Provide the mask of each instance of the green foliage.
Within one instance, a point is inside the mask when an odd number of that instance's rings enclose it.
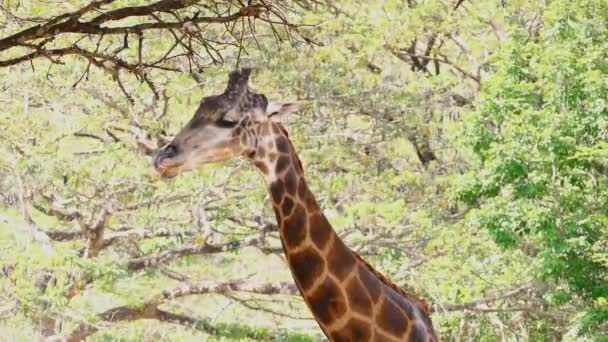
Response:
[[[608,295],[608,265],[605,261],[608,248],[608,197],[606,141],[608,137],[608,70],[605,57],[608,52],[607,1],[588,1],[578,2],[554,1],[547,7],[542,31],[537,39],[530,39],[525,32],[516,32],[501,49],[494,64],[496,69],[481,95],[479,109],[470,115],[467,123],[466,138],[481,160],[482,169],[467,176],[458,192],[460,200],[477,206],[478,226],[487,229],[498,244],[505,247],[517,247],[533,240],[543,264],[540,276],[548,281],[565,284],[550,298],[552,305],[582,305],[586,307],[581,332],[600,334],[606,329],[607,315],[605,299]]]
[[[307,106],[288,130],[303,163],[309,183],[332,224],[348,243],[396,283],[428,299],[436,309],[432,319],[443,340],[601,340],[608,329],[608,229],[608,112],[608,7],[605,1],[497,1],[463,2],[460,8],[441,0],[364,2],[352,0],[291,14],[293,21],[316,24],[311,34],[321,47],[278,45],[267,28],[258,27],[257,41],[245,36],[245,59],[256,66],[251,87],[273,100],[301,99]],[[187,275],[187,282],[245,279],[257,282],[291,281],[292,277],[282,258],[247,247],[224,253],[178,257],[159,267],[130,271],[127,261],[203,243],[221,244],[259,235],[259,227],[274,222],[261,178],[240,161],[208,166],[163,183],[155,177],[138,141],[149,139],[154,148],[179,130],[191,117],[201,98],[221,91],[240,51],[225,47],[225,64],[211,66],[202,73],[152,71],[150,76],[166,98],[155,102],[147,86],[125,79],[124,84],[136,101],[129,105],[110,74],[92,67],[89,79],[72,88],[87,65],[77,58],[63,57],[64,67],[45,59],[0,70],[0,195],[0,265],[8,271],[0,277],[1,306],[19,303],[0,323],[0,330],[15,340],[35,340],[43,320],[52,315],[67,334],[86,321],[102,328],[88,338],[93,341],[173,340],[314,341],[322,334],[299,297],[207,294],[172,300],[163,309],[191,316],[198,322],[194,327],[148,320],[107,324],[98,315],[118,305],[141,310],[146,300],[182,283],[170,274]],[[79,232],[83,223],[92,223],[107,203],[115,210],[105,229],[106,237],[129,231],[152,233],[168,230],[173,235],[152,238],[120,237],[95,257],[85,258],[85,238],[52,241],[54,254],[50,257],[32,235],[20,201],[21,181],[25,190],[25,207],[41,232]],[[84,2],[74,1],[52,6],[43,2],[24,2],[17,13],[25,17],[60,13]],[[170,32],[159,32],[159,36],[145,35],[149,57],[159,57],[174,44]],[[423,167],[410,137],[412,130],[427,137],[437,158]],[[430,40],[434,40],[426,70],[416,69],[407,51],[421,55]],[[41,290],[34,280],[43,272],[53,273],[54,280]],[[48,209],[81,212],[80,219],[67,219],[52,214]],[[0,20],[1,33],[19,29],[17,22]],[[123,56],[137,55],[135,34]],[[266,234],[269,246],[280,247],[276,232]],[[224,30],[207,26],[204,33],[217,38]],[[145,2],[129,0],[111,4],[137,6]],[[175,67],[187,71],[189,65],[175,58]],[[501,298],[522,286],[525,290]]]
[[[271,341],[278,342],[311,342],[316,340],[312,337],[307,335],[289,332],[287,331],[279,331],[262,328],[252,328],[236,324],[223,324],[211,325],[205,321],[196,322],[196,328],[211,332],[215,335],[220,337],[210,339],[221,341],[226,339],[233,340]]]

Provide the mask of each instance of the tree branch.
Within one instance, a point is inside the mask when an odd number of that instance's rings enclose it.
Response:
[[[297,45],[292,35],[300,36],[306,44],[315,43],[298,30],[304,25],[296,25],[288,21],[282,11],[290,10],[285,0],[269,3],[262,1],[249,1],[234,10],[232,1],[218,2],[214,6],[202,5],[196,0],[161,0],[144,6],[127,6],[104,11],[102,7],[115,2],[111,0],[95,0],[80,9],[49,18],[44,22],[22,30],[0,40],[0,53],[15,48],[25,48],[26,52],[21,55],[12,55],[0,61],[0,67],[8,67],[43,57],[55,64],[63,64],[61,57],[75,55],[84,57],[89,63],[85,71],[74,86],[78,85],[88,74],[90,63],[111,73],[128,100],[132,101],[119,76],[118,70],[124,70],[134,75],[142,82],[146,82],[157,98],[158,93],[148,76],[147,69],[160,69],[170,71],[181,71],[172,64],[174,58],[186,58],[190,66],[194,65],[199,69],[209,61],[198,53],[205,50],[214,63],[224,62],[217,45],[236,46],[241,52],[244,48],[243,37],[248,28],[255,37],[254,26],[245,26],[245,20],[258,19],[273,29],[275,24],[283,26],[292,45]],[[160,60],[150,61],[143,60],[144,43],[156,39],[158,35],[144,38],[144,33],[149,31],[166,31],[172,34],[176,42]],[[229,35],[216,40],[202,36],[201,26],[224,24]],[[131,37],[138,39],[138,44],[131,44],[137,48],[137,53],[123,59],[118,57],[119,52],[130,48],[129,41]],[[140,17],[139,23],[128,25],[121,20]],[[109,39],[108,47],[100,52],[100,44],[105,37],[104,46]],[[84,15],[94,11],[100,14],[89,19]],[[92,48],[87,42],[93,41],[98,38],[97,43]],[[241,21],[242,25],[227,25]],[[180,49],[172,55],[173,49]],[[176,31],[183,33],[180,38]],[[170,20],[165,20],[163,13]],[[233,32],[235,28],[241,32]]]
[[[465,70],[459,66],[452,62],[445,56],[438,57],[418,55],[408,50],[401,50],[388,46],[388,50],[396,57],[406,62],[408,57],[415,58],[426,59],[439,62],[447,65],[451,67],[456,70],[464,76],[473,80],[479,84],[481,81],[479,77]]]
[[[278,247],[266,247],[263,242],[257,237],[234,241],[219,245],[204,244],[184,246],[168,250],[164,252],[154,255],[135,258],[128,261],[127,268],[131,271],[136,271],[148,267],[155,267],[166,263],[179,257],[194,255],[199,255],[225,252],[237,249],[242,247],[253,246],[257,247],[265,253],[282,253],[282,248]]]
[[[157,8],[171,9],[181,9],[191,5],[197,1],[164,0],[148,6],[132,7],[123,8],[105,13],[88,22],[82,22],[78,20],[83,14],[104,4],[112,2],[114,0],[100,0],[93,3],[77,11],[59,16],[41,25],[34,26],[0,40],[0,52],[16,46],[23,46],[30,41],[52,37],[65,33],[78,33],[99,35],[106,34],[140,33],[147,30],[152,30],[172,28],[180,28],[189,23],[224,23],[236,20],[243,17],[260,15],[261,7],[243,7],[237,12],[226,16],[204,17],[195,17],[177,22],[150,22],[131,26],[103,27],[99,25],[107,21],[122,19],[132,16],[146,16],[158,12]]]
[[[215,293],[216,294],[223,294],[231,292],[244,292],[267,295],[275,295],[279,294],[284,295],[298,295],[299,293],[295,284],[291,282],[263,283],[259,284],[253,283],[249,283],[239,280],[234,281],[220,282],[207,282],[196,284],[191,284],[164,290],[162,293],[162,299],[172,299],[189,295]]]
[[[159,308],[169,300],[183,296],[214,293],[221,294],[232,292],[244,292],[267,295],[295,295],[299,293],[297,287],[292,282],[265,283],[255,284],[238,280],[223,282],[209,282],[183,286],[164,290],[161,294],[145,301],[143,305],[135,307],[129,306],[120,306],[107,310],[99,315],[100,319],[107,322],[130,321],[142,319],[155,319],[159,321],[183,325],[214,335],[220,334],[219,330],[204,320],[200,320],[184,315],[172,313]],[[68,341],[82,341],[87,337],[99,330],[98,326],[86,322],[80,324],[78,328],[64,338]]]
[[[534,289],[534,284],[528,284],[518,287],[517,287],[504,293],[475,300],[466,303],[458,304],[450,304],[446,305],[440,304],[436,304],[432,305],[431,311],[435,312],[448,311],[454,311],[471,310],[480,306],[516,296],[523,293]]]

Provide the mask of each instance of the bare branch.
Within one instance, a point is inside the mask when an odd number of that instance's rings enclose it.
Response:
[[[457,71],[464,76],[473,80],[478,84],[480,84],[481,80],[479,76],[473,74],[465,70],[461,67],[449,60],[446,56],[438,55],[441,57],[418,55],[409,50],[397,49],[390,46],[385,47],[396,57],[406,62],[408,62],[407,58],[413,58],[414,60],[421,59],[426,59],[439,62],[447,65],[451,67]],[[421,70],[426,70],[421,64]]]
[[[63,64],[62,57],[70,55],[82,56],[88,63],[86,69],[73,86],[88,78],[90,64],[92,64],[110,73],[128,100],[133,102],[119,75],[119,71],[126,71],[148,86],[158,98],[158,93],[148,75],[147,69],[159,69],[169,71],[181,71],[173,63],[175,58],[187,59],[191,71],[194,65],[199,71],[209,62],[209,58],[215,63],[224,62],[220,46],[237,47],[240,55],[244,48],[243,39],[248,28],[254,36],[253,27],[246,25],[245,21],[249,22],[253,19],[258,19],[276,31],[274,26],[279,25],[285,28],[289,42],[295,47],[297,42],[293,37],[308,44],[315,43],[300,32],[301,25],[295,25],[287,20],[284,11],[293,11],[292,6],[297,6],[297,1],[288,6],[286,1],[269,3],[258,0],[241,3],[241,8],[232,8],[232,1],[215,3],[215,7],[201,4],[195,0],[161,0],[142,6],[127,6],[104,10],[104,6],[115,2],[111,0],[95,0],[77,10],[46,19],[41,23],[22,30],[0,40],[0,53],[15,48],[26,49],[23,54],[0,59],[0,67],[7,67],[30,61],[40,58],[45,58],[53,64]],[[145,60],[144,44],[153,39],[158,39],[159,34],[144,36],[148,31],[162,31],[172,34],[176,43],[159,59],[152,61]],[[230,36],[217,40],[205,36],[205,28],[212,25],[225,25]],[[123,58],[119,58],[117,54],[134,46],[137,50],[135,54],[128,54]],[[125,19],[139,18],[137,23],[127,25]],[[129,44],[129,39],[137,39],[137,44]],[[86,43],[97,39],[92,48]],[[201,55],[199,51],[207,52],[208,59]],[[102,39],[107,47],[100,49]],[[89,17],[92,12],[98,13],[94,18]],[[181,37],[176,32],[183,33]]]
[[[520,296],[526,297],[527,293],[540,291],[536,284],[532,283],[514,288],[505,292],[460,304],[435,304],[431,307],[431,311],[436,312],[463,311],[469,311],[483,313],[520,311],[548,319],[565,322],[569,319],[569,314],[562,312],[555,312],[545,311],[534,305],[522,305],[519,299],[517,305],[497,305],[496,303],[500,301],[515,300]],[[493,307],[488,305],[493,303]]]
[[[172,313],[159,308],[163,304],[168,300],[189,295],[207,294],[212,293],[225,294],[231,292],[244,292],[267,295],[274,295],[278,294],[289,295],[297,295],[298,291],[295,284],[287,282],[253,284],[238,280],[237,281],[217,282],[210,282],[183,286],[164,290],[161,294],[146,301],[143,305],[135,307],[129,306],[120,306],[107,310],[99,315],[100,319],[106,322],[131,321],[142,319],[155,319],[159,321],[183,325],[214,335],[218,335],[219,331],[209,324],[205,324],[205,321],[196,319],[189,316]],[[85,322],[81,324],[77,329],[64,338],[68,341],[82,341],[88,336],[99,330],[99,327]]]
[[[154,30],[174,28],[180,28],[189,23],[224,23],[234,21],[242,17],[260,15],[260,7],[244,7],[237,12],[227,16],[203,17],[196,17],[179,22],[152,22],[128,26],[121,26],[103,27],[99,25],[110,19],[114,15],[121,19],[131,16],[141,16],[154,14],[156,4],[165,3],[170,5],[177,9],[188,7],[194,1],[186,1],[164,0],[152,5],[137,7],[127,7],[101,15],[89,22],[82,22],[78,20],[83,14],[106,3],[112,2],[114,0],[101,0],[93,3],[78,11],[59,16],[42,25],[37,25],[0,40],[0,52],[16,46],[24,46],[26,42],[52,37],[64,33],[78,33],[98,35],[103,34],[112,34],[140,33],[147,30]],[[116,15],[117,11],[122,13]]]
[[[159,254],[131,259],[127,265],[128,269],[132,271],[140,270],[147,267],[155,267],[166,263],[179,257],[194,255],[199,255],[225,252],[237,249],[243,247],[253,246],[257,247],[265,253],[282,253],[282,247],[268,247],[257,237],[229,242],[229,243],[218,245],[205,244],[184,246],[168,250]]]
[[[172,299],[185,296],[199,294],[206,294],[210,293],[223,294],[236,291],[267,295],[274,295],[278,294],[287,295],[298,295],[299,293],[295,284],[291,282],[265,283],[260,284],[250,283],[238,280],[240,281],[216,282],[209,282],[186,285],[162,291],[162,297],[165,299]]]

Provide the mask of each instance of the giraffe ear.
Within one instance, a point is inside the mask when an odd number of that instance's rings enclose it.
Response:
[[[300,102],[272,102],[268,104],[266,112],[267,116],[271,121],[276,122],[285,123],[289,123],[289,118],[290,114],[297,112],[301,109],[302,105]]]

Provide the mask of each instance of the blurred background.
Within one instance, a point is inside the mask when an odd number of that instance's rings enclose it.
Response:
[[[310,184],[331,223],[348,244],[398,285],[427,299],[432,305],[434,325],[444,341],[607,341],[608,333],[608,0],[511,1],[415,0],[369,2],[356,0],[230,1],[127,0],[67,1],[1,0],[0,9],[0,341],[201,341],[321,341],[324,337],[295,289],[280,246],[277,228],[262,177],[244,160],[206,166],[169,181],[158,179],[151,167],[151,153],[167,142],[191,118],[202,97],[223,92],[228,72],[239,66],[254,66],[250,87],[272,100],[299,100],[306,105],[288,129],[303,163]]]

